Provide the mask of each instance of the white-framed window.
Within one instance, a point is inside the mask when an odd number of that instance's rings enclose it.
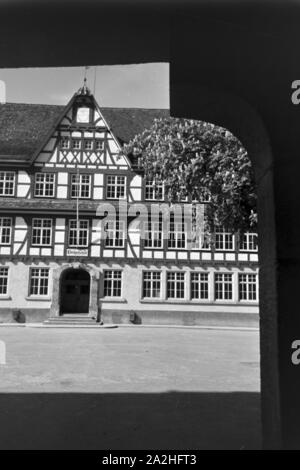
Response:
[[[191,275],[191,299],[207,300],[209,297],[209,274],[207,273],[192,272]]]
[[[185,273],[181,272],[167,272],[167,298],[182,299],[185,297]]]
[[[252,233],[248,232],[243,234],[240,237],[240,251],[257,251],[258,249],[258,238],[257,233]]]
[[[8,291],[8,276],[9,268],[7,267],[0,267],[0,296],[3,295],[7,295]]]
[[[50,246],[52,243],[52,219],[51,219],[36,218],[32,220],[32,245],[37,246]]]
[[[255,274],[243,273],[239,275],[239,300],[242,301],[257,301],[257,275]]]
[[[232,300],[233,296],[233,278],[232,274],[222,273],[215,273],[215,299],[218,300]]]
[[[144,239],[144,247],[147,248],[162,248],[163,244],[162,233],[162,223],[161,221],[155,222],[147,221],[149,222],[145,222]]]
[[[85,139],[84,142],[84,146],[85,150],[93,150],[93,140],[91,139]]]
[[[76,219],[73,219],[69,221],[69,246],[72,247],[87,247],[89,242],[89,222],[90,221],[81,219],[82,220],[78,220],[78,225]]]
[[[219,251],[233,251],[234,249],[234,235],[230,232],[227,231],[223,228],[217,228],[215,232],[215,249]]]
[[[49,268],[30,268],[30,276],[29,295],[36,296],[44,296],[48,295],[49,289]]]
[[[79,138],[73,138],[72,141],[72,148],[75,150],[80,150],[81,148],[81,139]]]
[[[12,219],[8,217],[1,217],[0,220],[0,244],[3,245],[9,245],[11,244],[12,224]]]
[[[70,148],[70,138],[65,136],[62,136],[60,139],[60,143],[61,149],[66,150]]]
[[[164,187],[163,182],[156,180],[145,179],[145,200],[152,201],[163,200],[164,198]]]
[[[7,171],[1,171],[0,174],[0,196],[14,196],[15,188],[15,172]]]
[[[107,199],[121,199],[125,198],[126,186],[126,177],[121,175],[109,175],[107,176],[106,189],[106,195]]]
[[[144,271],[143,274],[143,279],[142,294],[143,298],[160,298],[161,294],[161,272],[157,271]]]
[[[95,142],[95,150],[98,151],[102,151],[104,148],[104,140],[96,139]]]
[[[55,193],[55,174],[53,173],[36,173],[35,176],[35,184],[34,193],[35,197],[54,197]]]
[[[182,222],[174,222],[172,219],[169,224],[168,239],[168,248],[177,249],[185,249],[186,247],[186,233],[184,229],[184,223]]]
[[[89,174],[72,174],[71,177],[71,198],[77,198],[77,197],[81,198],[86,199],[90,198],[91,194],[91,175]]]
[[[104,273],[104,297],[121,297],[122,295],[122,271],[120,270],[105,270]]]
[[[124,221],[114,220],[116,221],[108,221],[106,224],[105,229],[106,233],[105,244],[106,247],[124,247],[125,233]]]

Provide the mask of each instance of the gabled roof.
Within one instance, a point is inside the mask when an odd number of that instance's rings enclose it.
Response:
[[[23,161],[29,161],[33,154],[43,142],[65,109],[65,106],[31,104],[7,103],[5,104],[0,104],[0,160]],[[152,125],[154,118],[164,118],[169,116],[169,110],[163,109],[121,108],[107,108],[103,107],[101,111],[112,131],[121,143],[127,142],[136,135]]]

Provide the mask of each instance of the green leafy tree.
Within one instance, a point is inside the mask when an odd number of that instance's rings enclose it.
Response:
[[[175,118],[156,119],[152,127],[138,135],[128,144],[124,146],[123,151],[136,162],[147,178],[157,181],[164,181],[166,197],[172,203],[180,201],[187,197],[191,201],[209,201],[205,207],[206,230],[212,233],[215,227],[219,225],[224,227],[233,232],[255,231],[257,223],[257,199],[253,171],[250,160],[240,141],[225,129],[212,124],[199,121]]]

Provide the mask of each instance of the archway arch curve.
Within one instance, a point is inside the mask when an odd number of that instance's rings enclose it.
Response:
[[[171,101],[170,111],[171,117],[176,117],[206,121],[226,128],[240,140],[247,151],[253,165],[258,197],[258,225],[260,284],[259,294],[260,312],[260,342],[261,364],[261,410],[264,444],[265,448],[278,448],[281,442],[280,429],[280,409],[278,359],[278,333],[277,292],[275,211],[273,185],[273,159],[269,136],[261,116],[250,104],[237,95],[200,86],[194,82],[192,83],[176,82],[176,74],[171,73],[170,96]]]
[[[87,273],[90,278],[89,299],[88,312],[88,316],[93,318],[98,319],[98,296],[99,278],[99,274],[97,270],[93,267],[89,265],[79,262],[75,262],[71,263],[67,263],[54,269],[53,272],[53,290],[52,301],[50,309],[50,317],[58,317],[60,314],[61,288],[61,281],[63,280],[67,273],[73,270],[78,272],[83,271]]]

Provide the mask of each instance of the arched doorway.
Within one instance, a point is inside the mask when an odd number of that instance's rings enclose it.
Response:
[[[62,273],[60,287],[60,314],[78,314],[89,313],[90,293],[90,275],[85,269],[79,269],[71,268]]]

